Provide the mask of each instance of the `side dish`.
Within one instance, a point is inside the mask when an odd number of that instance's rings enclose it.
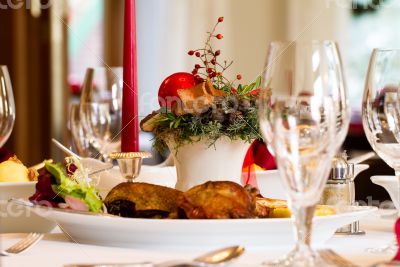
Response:
[[[33,181],[37,180],[38,173],[37,172],[34,168],[28,168],[15,156],[14,156],[0,163],[0,182],[26,182]]]
[[[68,208],[82,211],[103,212],[103,204],[98,192],[94,185],[91,182],[86,172],[77,159],[73,158],[66,158],[66,162],[53,164],[49,161],[44,161],[45,167],[39,170],[38,182],[36,185],[36,193],[28,199],[35,204],[64,208]]]

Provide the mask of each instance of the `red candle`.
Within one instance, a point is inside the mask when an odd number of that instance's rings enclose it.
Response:
[[[137,76],[136,38],[136,23],[135,4],[135,0],[125,0],[124,32],[124,43],[123,66],[123,78],[124,82],[123,87],[122,112],[121,152],[135,152],[139,151],[139,134],[138,111],[138,99]]]

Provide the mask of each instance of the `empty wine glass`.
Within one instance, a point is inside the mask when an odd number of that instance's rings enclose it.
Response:
[[[2,65],[0,68],[0,147],[2,147],[8,139],[12,131],[14,125],[15,117],[15,107],[13,94],[11,81],[8,70],[7,66]]]
[[[274,136],[271,144],[274,149],[279,172],[287,192],[295,230],[296,246],[284,259],[268,264],[274,266],[333,266],[324,261],[317,252],[311,249],[312,219],[314,215],[316,205],[319,201],[331,168],[331,161],[336,151],[336,115],[334,111],[333,100],[329,97],[275,97],[272,108],[268,112],[268,116],[264,116],[262,111],[260,118],[261,125],[268,125],[272,130]]]
[[[329,41],[301,41],[297,42],[275,41],[270,44],[267,53],[267,59],[263,75],[263,88],[270,91],[272,88],[272,98],[276,96],[328,96],[332,98],[336,115],[337,149],[340,148],[347,134],[350,120],[350,108],[347,96],[347,92],[340,55],[339,51],[335,42]],[[273,137],[265,131],[267,142]],[[267,95],[271,95],[267,90]]]
[[[274,266],[332,266],[327,263],[310,247],[312,228],[312,219],[314,214],[315,206],[319,201],[331,167],[331,160],[343,143],[348,130],[350,114],[340,57],[335,43],[328,41],[311,41],[307,42],[272,42],[268,49],[266,66],[263,75],[263,88],[259,104],[259,113],[260,127],[269,150],[275,153],[279,172],[284,182],[295,230],[296,244],[295,249],[282,260],[270,264]]]
[[[398,180],[400,191],[400,161],[399,124],[398,93],[400,82],[400,50],[380,49],[374,49],[372,53],[367,74],[362,106],[362,118],[364,131],[369,142],[374,151],[393,169]],[[392,253],[397,251],[397,244],[393,239],[393,242],[387,246],[380,248],[369,249],[370,252],[385,252]]]
[[[83,125],[89,137],[91,143],[102,155],[103,159],[108,160],[108,156],[111,152],[120,150],[120,136],[121,128],[122,106],[122,95],[123,77],[122,68],[97,68],[95,69],[89,68],[86,73],[80,103],[80,112]]]
[[[82,120],[80,116],[80,104],[72,104],[70,108],[69,117],[69,129],[71,134],[73,145],[78,155],[84,157],[88,157],[97,158],[101,156],[97,150],[95,150],[91,143],[87,132],[84,128],[82,124]]]

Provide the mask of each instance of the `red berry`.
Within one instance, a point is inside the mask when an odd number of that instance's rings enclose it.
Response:
[[[216,59],[214,57],[211,61],[211,62],[214,66],[216,63]]]
[[[191,51],[188,51],[188,55],[190,55],[190,56],[194,55],[194,51],[193,50],[189,50]]]
[[[221,53],[221,51],[220,50],[216,50],[215,52],[215,56],[219,56]]]
[[[201,75],[195,75],[195,78],[197,82],[202,82],[205,80],[199,76]]]
[[[223,37],[223,35],[221,34],[217,34],[216,37],[218,39],[222,39]]]
[[[197,52],[195,53],[196,57],[200,57],[201,53],[200,55],[200,52]]]
[[[202,67],[198,64],[195,64],[195,68],[198,69]]]
[[[198,71],[197,69],[193,69],[192,72],[193,75],[195,75],[199,72]]]
[[[239,74],[237,74],[236,78],[238,79],[236,80],[241,80],[242,78],[243,77]]]
[[[207,73],[212,73],[214,71],[210,68],[208,68],[207,71]]]
[[[224,18],[225,17],[219,17],[218,20],[218,22],[221,22],[219,23],[223,22]]]
[[[215,75],[220,76],[222,76],[222,74],[223,73],[219,72]]]
[[[210,73],[209,77],[212,78],[216,77],[216,73],[215,72],[211,72],[213,73]]]

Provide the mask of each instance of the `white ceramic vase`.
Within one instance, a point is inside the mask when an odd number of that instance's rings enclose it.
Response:
[[[175,143],[171,141],[167,142],[174,159],[177,172],[177,178],[176,189],[185,191],[197,185],[210,181],[232,181],[241,184],[241,174],[243,161],[250,144],[243,140],[230,140],[227,136],[217,140],[214,145],[210,145],[211,141],[206,139],[186,144],[176,147]]]

